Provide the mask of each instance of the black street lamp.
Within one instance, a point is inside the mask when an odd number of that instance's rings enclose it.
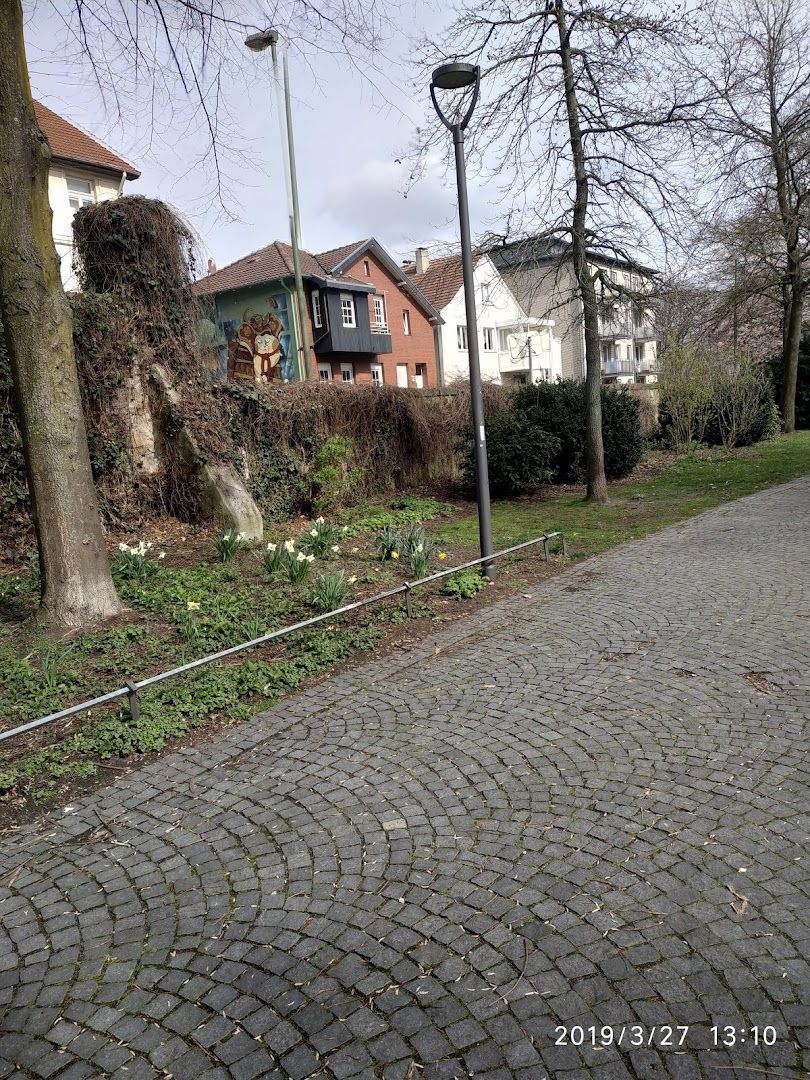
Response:
[[[480,66],[453,61],[434,69],[430,89],[431,97],[438,117],[453,135],[457,181],[463,277],[465,295],[472,416],[475,442],[476,486],[479,521],[480,554],[483,559],[492,555],[493,545],[485,425],[484,420],[474,282],[464,148],[464,132],[470,120],[478,99],[480,82]],[[466,90],[473,87],[465,113],[458,119],[461,102],[456,101],[458,106],[454,120],[450,118],[440,109],[435,90]],[[483,572],[491,582],[495,577],[495,562],[483,562]]]

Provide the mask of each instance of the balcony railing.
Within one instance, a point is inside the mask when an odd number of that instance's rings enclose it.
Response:
[[[386,322],[377,320],[371,320],[370,329],[372,334],[389,334],[390,330],[388,325]]]
[[[602,359],[602,370],[605,375],[635,375],[639,366],[632,360]]]

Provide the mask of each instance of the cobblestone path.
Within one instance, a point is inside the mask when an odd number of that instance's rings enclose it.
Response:
[[[807,764],[799,730],[808,701],[810,480],[805,479],[743,500],[589,561],[544,585],[456,624],[414,651],[374,662],[286,701],[256,721],[158,761],[3,843],[0,854],[0,1076],[79,1078],[361,1078],[365,1080],[711,1078],[806,1077],[810,1066],[808,844]]]

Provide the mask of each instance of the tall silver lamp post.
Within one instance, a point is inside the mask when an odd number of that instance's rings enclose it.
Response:
[[[289,73],[286,45],[283,56],[283,88],[278,62],[277,47],[280,37],[277,31],[268,29],[248,36],[245,40],[245,45],[254,52],[261,52],[270,46],[276,92],[278,119],[283,151],[285,184],[288,204],[288,213],[298,314],[297,321],[300,329],[301,373],[304,380],[311,378],[310,363],[310,345],[308,325],[308,315],[301,268],[300,247],[301,249],[299,207],[290,97]]]
[[[486,438],[482,394],[478,337],[464,147],[464,132],[470,121],[478,99],[480,83],[480,66],[453,61],[440,66],[433,71],[430,89],[433,104],[439,118],[453,136],[457,183],[463,276],[464,283],[473,425],[475,444],[476,488],[479,522],[480,553],[482,558],[491,557],[493,550],[491,513]],[[463,115],[457,108],[453,116],[445,115],[437,100],[436,90],[466,91],[473,88]],[[495,577],[495,562],[483,562],[483,572],[491,582]]]

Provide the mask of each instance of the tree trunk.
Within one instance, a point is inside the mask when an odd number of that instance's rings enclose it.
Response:
[[[797,259],[796,271],[790,291],[790,301],[784,318],[785,324],[780,405],[783,432],[790,433],[795,430],[795,407],[802,328],[803,312],[802,268]]]
[[[91,469],[73,347],[71,310],[63,289],[52,234],[48,190],[49,149],[36,124],[26,64],[23,35],[23,15],[20,0],[0,0],[0,220],[0,314],[11,365],[40,562],[42,612],[64,626],[79,627],[108,618],[121,609],[110,574]]]
[[[589,190],[586,159],[581,130],[574,72],[564,6],[562,0],[556,0],[555,12],[560,44],[560,57],[563,73],[566,107],[575,184],[575,198],[571,229],[573,263],[583,311],[586,365],[585,395],[586,501],[602,504],[609,502],[604,464],[601,400],[601,364],[597,302],[594,282],[587,261],[587,225]]]

